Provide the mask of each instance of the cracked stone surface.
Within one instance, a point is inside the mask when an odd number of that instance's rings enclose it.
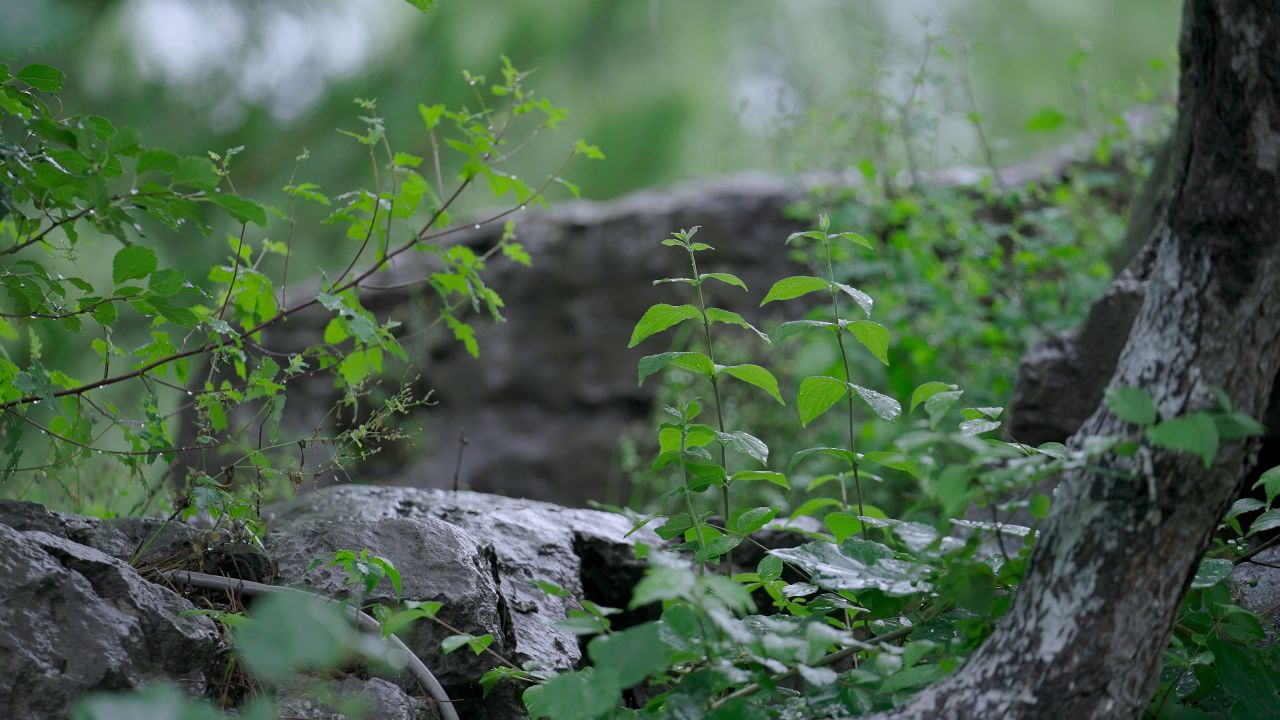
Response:
[[[174,592],[145,580],[128,564],[88,546],[42,530],[23,531],[0,523],[0,718],[66,718],[73,702],[88,692],[137,688],[157,679],[167,679],[197,695],[205,690],[211,672],[216,672],[224,649],[219,630],[208,617],[179,617],[193,606]],[[78,529],[95,524],[82,517],[60,516]]]

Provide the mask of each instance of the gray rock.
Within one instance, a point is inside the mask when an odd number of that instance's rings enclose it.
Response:
[[[1262,565],[1246,562],[1240,564],[1233,568],[1230,579],[1235,599],[1240,606],[1258,614],[1273,624],[1280,619],[1280,569],[1271,566],[1280,565],[1280,548],[1270,548],[1259,553],[1255,558],[1260,562],[1264,562],[1269,565]]]
[[[345,678],[340,680],[300,682],[280,689],[277,694],[277,709],[280,716],[300,720],[437,720],[440,716],[433,704],[410,696],[394,684],[378,678],[363,680],[356,678]]]
[[[329,527],[383,527],[395,519],[454,525],[484,545],[492,555],[493,572],[509,642],[501,651],[517,664],[530,660],[561,668],[573,667],[582,657],[576,637],[554,626],[584,597],[606,606],[624,607],[644,567],[634,556],[634,544],[638,539],[655,546],[661,542],[647,529],[625,539],[630,523],[622,516],[591,510],[564,508],[546,503],[473,493],[357,485],[329,487],[267,510],[269,527],[287,537],[300,528]],[[404,578],[408,597],[410,582],[425,584],[424,593],[442,586],[428,564],[435,562],[467,563],[469,555],[458,558],[423,556],[421,547],[403,563],[393,557]],[[533,583],[547,580],[571,591],[572,598],[559,598],[546,594]]]
[[[503,602],[498,593],[492,552],[456,526],[429,517],[370,519],[347,519],[337,516],[274,523],[265,544],[278,565],[280,584],[309,587],[329,597],[343,597],[351,595],[345,572],[340,566],[308,569],[314,559],[325,558],[337,550],[364,550],[390,560],[401,573],[403,600],[443,602],[438,618],[461,631],[475,635],[492,634],[494,652],[504,655],[512,650],[509,626],[505,620]],[[445,688],[458,689],[471,684],[496,663],[491,657],[462,650],[446,655],[440,651],[440,642],[454,632],[424,619],[416,623],[405,640],[410,649],[424,660]],[[380,583],[364,600],[394,606],[399,602],[389,582]]]
[[[200,536],[199,531],[181,522],[166,523],[164,519],[152,517],[129,517],[100,519],[53,511],[37,503],[18,501],[0,501],[0,523],[18,530],[46,532],[98,550],[117,559],[128,561],[140,547],[144,550],[143,557],[162,555],[189,549]]]
[[[0,718],[65,718],[73,701],[89,691],[137,688],[163,677],[198,695],[206,690],[208,671],[217,669],[224,650],[217,627],[206,617],[178,617],[193,606],[172,591],[144,580],[131,566],[95,549],[42,530],[22,531],[0,524]],[[66,526],[79,527],[86,519],[60,515]],[[18,508],[34,521],[42,516],[31,508]]]

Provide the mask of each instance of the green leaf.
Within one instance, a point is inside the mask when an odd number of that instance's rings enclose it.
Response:
[[[833,323],[824,321],[810,320],[798,320],[784,323],[777,328],[771,337],[772,343],[776,344],[789,337],[814,329],[820,329],[829,331],[834,330],[837,326]]]
[[[436,0],[404,0],[409,4],[423,12],[428,13],[434,10],[436,2]]]
[[[185,279],[179,271],[172,269],[164,269],[155,272],[149,277],[148,287],[151,292],[161,297],[171,297],[180,291],[185,283]]]
[[[606,159],[604,154],[596,145],[588,144],[584,139],[578,139],[576,143],[573,151],[575,155],[583,155],[589,159]]]
[[[769,450],[766,444],[761,440],[743,431],[723,432],[716,431],[715,435],[718,440],[725,448],[752,458],[763,464],[767,463]]]
[[[837,543],[841,543],[846,539],[855,535],[862,531],[863,524],[857,515],[846,512],[833,512],[827,514],[823,521],[826,526],[832,533]]]
[[[267,217],[266,210],[257,203],[230,193],[217,193],[207,197],[210,201],[224,209],[241,223],[253,223],[262,227],[267,226]]]
[[[1191,585],[1191,589],[1202,589],[1211,587],[1225,579],[1230,575],[1234,565],[1230,560],[1207,558],[1200,563]]]
[[[727,374],[741,381],[763,389],[780,404],[786,405],[780,393],[776,378],[766,369],[758,365],[750,364],[739,364],[741,365],[724,366],[718,369],[720,373]]]
[[[617,708],[619,695],[624,688],[607,673],[600,673],[589,667],[581,671],[561,673],[542,683],[529,687],[521,697],[532,718],[552,718],[556,720],[592,720],[606,715]]]
[[[837,402],[845,397],[850,391],[849,385],[843,381],[827,376],[809,376],[802,381],[798,391],[797,403],[801,424],[805,426],[828,410]]]
[[[873,390],[857,385],[851,385],[858,396],[871,407],[874,412],[882,419],[892,422],[901,414],[901,406],[897,401],[890,397]]]
[[[843,239],[868,249],[874,249],[872,242],[860,234],[852,232],[841,232],[830,235],[828,239]]]
[[[1280,526],[1280,509],[1271,509],[1263,513],[1257,518],[1253,522],[1248,533],[1249,536],[1265,531],[1274,529]]]
[[[793,548],[773,549],[767,552],[810,572],[809,582],[833,592],[845,591],[860,592],[867,590],[877,590],[891,596],[907,596],[929,591],[931,586],[926,582],[929,572],[927,566],[896,559],[889,548],[879,543],[850,538],[839,545],[827,542],[813,542]]]
[[[704,281],[708,279],[714,279],[727,284],[738,287],[745,291],[749,289],[743,280],[732,274],[721,272],[715,272],[711,273],[704,273],[699,276],[699,281]]]
[[[651,566],[636,586],[628,608],[633,609],[656,601],[680,599],[688,596],[694,591],[696,584],[693,574],[688,569],[677,567]]]
[[[970,436],[974,436],[997,429],[1001,426],[1002,422],[983,419],[966,420],[960,424],[959,429],[962,435]]]
[[[113,302],[103,302],[98,305],[90,312],[95,321],[104,326],[110,326],[115,322],[118,316],[117,310]]]
[[[714,307],[707,308],[707,318],[709,322],[730,324],[742,327],[753,332],[765,342],[769,342],[769,337],[750,324],[738,313]]]
[[[1026,129],[1031,132],[1051,132],[1061,127],[1066,122],[1066,117],[1060,110],[1051,107],[1047,107],[1040,110],[1027,120]]]
[[[1122,420],[1144,427],[1152,425],[1157,418],[1155,405],[1148,394],[1143,390],[1135,387],[1108,388],[1105,400],[1112,413]]]
[[[877,323],[865,320],[858,320],[845,326],[855,337],[866,348],[883,364],[889,366],[887,354],[890,336],[888,329]]]
[[[663,673],[667,668],[668,645],[663,639],[663,628],[660,623],[648,622],[612,634],[593,638],[586,649],[598,673],[612,675],[618,686],[629,687],[642,681],[649,676]]]
[[[939,393],[958,389],[955,385],[935,381],[931,381],[922,384],[913,391],[910,402],[910,407],[909,412],[914,411],[921,403],[925,402]]]
[[[704,354],[695,352],[667,352],[641,358],[638,364],[639,380],[641,385],[646,377],[663,369],[668,366],[674,366],[700,374],[707,377],[715,376],[715,367],[711,360]]]
[[[117,285],[129,280],[145,278],[157,269],[157,259],[155,254],[151,249],[138,245],[131,245],[122,249],[115,254],[112,263],[112,270],[113,280]]]
[[[733,473],[730,478],[730,482],[763,480],[777,485],[786,489],[790,489],[790,485],[786,477],[783,473],[771,471],[761,471],[748,470]]]
[[[688,304],[677,306],[659,303],[649,308],[634,328],[628,347],[634,347],[642,341],[652,335],[665,330],[684,321],[701,317],[699,310],[693,306]]]
[[[869,295],[858,289],[848,285],[836,282],[834,286],[853,299],[856,304],[861,308],[868,319],[872,312],[874,301]]]
[[[421,116],[427,129],[433,129],[439,124],[440,120],[446,111],[446,106],[443,104],[439,104],[428,106],[424,104],[420,104],[418,108]]]
[[[779,507],[758,507],[747,510],[738,515],[734,524],[737,533],[741,535],[749,535],[761,529],[779,513]]]
[[[1185,417],[1171,419],[1149,428],[1146,433],[1149,440],[1155,445],[1198,455],[1203,459],[1206,468],[1211,467],[1219,444],[1219,439],[1215,423],[1211,417],[1204,413],[1196,413]]]
[[[743,538],[735,535],[723,535],[707,540],[705,547],[701,548],[695,555],[696,559],[702,561],[711,560],[723,556],[731,551],[743,542]]]
[[[764,305],[774,301],[794,299],[819,290],[829,290],[830,286],[827,280],[820,278],[808,276],[792,276],[778,281],[773,285],[760,305]]]
[[[1280,492],[1280,466],[1276,466],[1264,472],[1253,485],[1255,489],[1260,486],[1264,486],[1267,500],[1267,506],[1270,507],[1274,499]]]
[[[850,468],[856,463],[856,455],[847,449],[830,447],[814,447],[798,451],[793,455],[789,465],[789,469],[793,469],[802,461],[812,456],[822,454],[837,458],[845,461]]]
[[[802,238],[806,238],[824,242],[827,238],[825,233],[818,231],[806,231],[802,232],[791,233],[785,240],[785,244],[789,245],[794,241]]]
[[[39,91],[52,94],[60,92],[66,76],[60,71],[50,66],[41,64],[31,64],[21,69],[16,75],[16,79]]]

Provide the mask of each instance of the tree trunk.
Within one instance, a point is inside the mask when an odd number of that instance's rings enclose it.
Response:
[[[1110,385],[1142,387],[1152,396],[1163,420],[1213,406],[1211,387],[1225,388],[1236,408],[1259,418],[1263,412],[1280,364],[1280,5],[1273,0],[1186,0],[1181,45],[1182,68],[1178,124],[1173,140],[1171,196],[1150,238],[1156,252],[1146,296]],[[1152,695],[1179,606],[1217,524],[1254,459],[1256,442],[1223,442],[1209,471],[1198,457],[1145,444],[1134,457],[1105,456],[1096,463],[1103,471],[1081,469],[1066,473],[1012,609],[986,643],[950,678],[918,695],[891,716],[907,718],[1119,718],[1139,716]],[[1099,407],[1070,442],[1078,448],[1086,436],[1133,435],[1136,430]]]

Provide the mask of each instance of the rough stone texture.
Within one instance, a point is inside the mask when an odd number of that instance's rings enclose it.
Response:
[[[633,554],[636,540],[656,545],[662,542],[647,530],[624,539],[631,524],[622,516],[591,510],[565,508],[545,503],[474,493],[345,484],[323,489],[267,511],[269,527],[293,533],[295,528],[340,526],[348,527],[400,521],[450,523],[476,539],[491,553],[496,590],[505,608],[503,619],[508,644],[503,649],[516,663],[531,659],[562,668],[574,666],[581,656],[576,636],[553,626],[576,606],[577,598],[586,597],[606,606],[624,607],[643,567]],[[555,598],[535,587],[534,580],[550,581],[571,591],[572,598]],[[433,560],[419,557],[399,567],[405,579],[407,597],[414,567]],[[413,581],[427,584],[428,593],[441,582],[427,572]]]
[[[406,694],[404,690],[389,682],[378,678],[362,680],[355,677],[328,681],[310,681],[283,688],[277,693],[277,709],[281,717],[293,720],[395,720],[437,720],[440,716],[434,705]],[[352,704],[356,705],[355,712],[340,712]],[[325,698],[332,698],[333,702],[326,702]]]
[[[1241,606],[1273,622],[1280,620],[1280,570],[1273,566],[1280,566],[1280,548],[1272,548],[1261,552],[1256,557],[1257,561],[1269,564],[1265,566],[1248,562],[1237,565],[1232,571],[1230,580],[1236,600]]]
[[[37,503],[17,501],[0,501],[0,523],[21,531],[42,531],[91,547],[115,558],[128,561],[140,546],[150,541],[143,554],[144,557],[169,553],[189,548],[199,535],[197,530],[182,523],[170,523],[166,526],[163,519],[151,517],[128,517],[103,520],[50,510]]]
[[[157,678],[168,678],[194,694],[205,691],[208,670],[215,670],[223,650],[215,623],[204,617],[182,618],[177,615],[193,606],[170,590],[145,581],[128,564],[92,548],[43,530],[22,531],[0,523],[0,718],[55,718],[67,716],[71,703],[89,691],[137,688]],[[95,523],[72,516],[60,516],[70,526],[82,528]],[[42,515],[24,506],[12,514],[26,515],[34,522]]]
[[[313,560],[331,555],[335,550],[364,550],[392,561],[401,574],[404,600],[444,602],[439,618],[460,630],[476,635],[493,634],[493,650],[504,655],[511,650],[510,632],[503,601],[498,594],[491,552],[458,527],[427,517],[348,520],[337,516],[276,523],[266,541],[268,551],[277,560],[280,584],[309,587],[329,597],[344,597],[350,594],[345,571],[339,567],[319,567],[307,570]],[[411,650],[425,661],[446,689],[460,688],[474,681],[495,663],[490,657],[461,651],[445,655],[440,650],[440,641],[453,633],[435,623],[425,621],[417,622],[405,641]],[[397,600],[389,582],[382,583],[362,600],[394,606]]]

